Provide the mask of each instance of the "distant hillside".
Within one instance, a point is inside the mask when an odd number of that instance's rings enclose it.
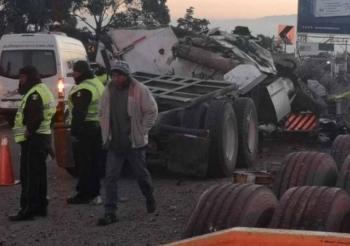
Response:
[[[216,20],[210,20],[210,27],[219,27],[223,30],[229,31],[233,30],[237,26],[247,26],[251,30],[253,35],[262,34],[269,36],[277,35],[277,29],[279,24],[288,25],[295,25],[296,27],[297,21],[297,15],[287,15],[285,16],[271,16],[255,19],[238,19]]]

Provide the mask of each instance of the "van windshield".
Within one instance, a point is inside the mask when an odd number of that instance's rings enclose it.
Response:
[[[30,65],[35,66],[38,70],[42,78],[44,78],[56,75],[57,71],[56,66],[55,53],[51,50],[6,50],[1,52],[0,67],[0,75],[8,78],[19,79],[19,71],[22,67]]]

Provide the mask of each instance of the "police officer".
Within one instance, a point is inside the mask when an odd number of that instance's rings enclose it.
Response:
[[[47,198],[47,184],[46,159],[51,148],[51,131],[50,127],[52,118],[56,110],[54,97],[46,85],[41,82],[39,74],[36,68],[32,66],[27,66],[19,70],[19,83],[18,92],[23,96],[15,118],[15,124],[13,129],[16,142],[20,144],[21,148],[20,169],[20,175],[22,188],[20,200],[20,211],[15,215],[9,217],[11,221],[31,220],[35,216],[46,216],[48,203]]]
[[[73,67],[73,74],[76,85],[70,92],[68,100],[69,100],[69,110],[71,113],[71,134],[74,140],[75,138],[74,149],[74,157],[78,171],[78,175],[77,194],[74,196],[67,199],[67,204],[81,204],[93,202],[99,203],[101,199],[99,195],[100,191],[100,172],[99,168],[100,159],[100,155],[102,147],[101,132],[99,123],[98,110],[99,102],[105,86],[94,76],[91,69],[86,61],[77,61]]]

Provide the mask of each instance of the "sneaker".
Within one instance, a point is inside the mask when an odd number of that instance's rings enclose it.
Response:
[[[156,209],[156,202],[154,198],[152,196],[152,198],[147,200],[146,203],[147,212],[150,213],[154,213]]]
[[[97,223],[98,226],[104,226],[112,224],[117,222],[118,220],[117,216],[115,216],[117,215],[112,213],[108,213],[103,216],[105,217],[100,218]]]
[[[90,199],[87,199],[82,197],[78,195],[74,195],[76,196],[71,197],[66,200],[68,204],[88,204],[90,203]]]
[[[99,196],[97,196],[90,201],[90,205],[99,205],[103,204],[103,202],[101,196],[97,195]]]

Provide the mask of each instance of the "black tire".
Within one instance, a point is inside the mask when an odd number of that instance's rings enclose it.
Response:
[[[338,170],[340,170],[342,169],[342,165],[345,160],[350,153],[350,135],[340,135],[338,136],[337,136],[332,145],[331,152],[331,154],[336,162],[337,166],[338,166]]]
[[[258,152],[258,143],[259,139],[258,134],[258,118],[256,108],[253,100],[249,98],[239,98],[234,101],[234,107],[237,118],[238,126],[238,138],[239,138],[237,167],[242,168],[250,168],[254,165],[254,161],[256,160]]]
[[[310,90],[304,82],[300,80],[295,81],[296,87],[296,95],[292,103],[292,110],[295,112],[304,111],[308,111],[308,110],[318,115],[327,108],[327,105],[325,101],[319,96]]]
[[[325,153],[302,151],[304,152],[297,152],[289,154],[282,162],[282,167],[276,178],[273,186],[275,193],[277,197],[281,197],[289,188],[297,186],[335,186],[337,177],[337,168],[335,162],[331,156]]]
[[[251,184],[235,184],[229,183],[220,185],[213,186],[207,190],[201,195],[195,208],[189,220],[185,230],[184,237],[187,238],[237,226],[266,228],[269,224],[274,210],[277,205],[277,200],[271,190],[263,186]]]
[[[343,190],[338,188],[307,186],[302,187],[295,187],[288,190],[281,199],[274,213],[270,226],[270,228],[281,229],[296,229],[333,232],[347,232],[350,230],[343,225],[349,225],[348,220],[350,212],[350,196]]]
[[[208,176],[213,177],[223,177],[232,175],[236,165],[238,148],[237,120],[230,100],[213,100],[208,109],[205,122],[205,128],[209,130],[210,142],[209,147],[208,170]]]

